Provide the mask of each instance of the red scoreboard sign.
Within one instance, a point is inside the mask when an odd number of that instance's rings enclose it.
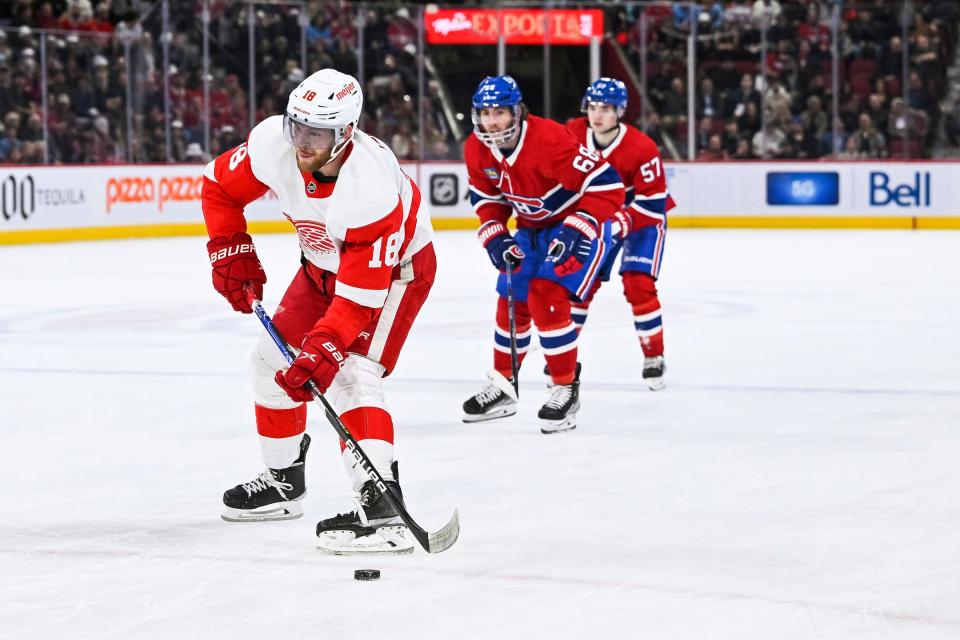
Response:
[[[603,36],[603,11],[595,9],[591,10],[559,9],[547,11],[540,9],[428,9],[424,14],[426,39],[431,44],[496,44],[502,31],[508,44],[543,44],[548,33],[551,44],[564,45],[588,45],[593,36]]]

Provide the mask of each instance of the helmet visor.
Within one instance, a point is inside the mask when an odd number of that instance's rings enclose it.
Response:
[[[294,120],[287,115],[284,116],[283,131],[284,139],[290,144],[296,147],[320,151],[333,149],[338,141],[338,129],[326,127],[312,127],[304,123]]]

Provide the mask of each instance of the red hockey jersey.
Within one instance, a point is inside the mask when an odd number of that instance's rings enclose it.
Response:
[[[675,206],[668,192],[663,164],[656,144],[646,135],[634,127],[623,123],[619,125],[619,133],[607,147],[602,150],[598,150],[586,116],[567,121],[567,128],[581,144],[591,151],[598,152],[620,174],[625,186],[624,208],[632,213],[634,227],[647,226],[665,222],[667,212]]]
[[[567,215],[579,210],[587,212],[600,222],[607,220],[621,207],[624,199],[624,185],[616,171],[600,156],[577,142],[562,125],[551,120],[528,115],[522,124],[516,148],[506,157],[498,149],[490,149],[471,134],[466,141],[464,151],[468,172],[471,202],[481,221],[498,220],[505,223],[514,212],[519,227],[543,228],[560,222]]]

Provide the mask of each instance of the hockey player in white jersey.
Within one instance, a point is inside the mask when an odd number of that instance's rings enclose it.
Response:
[[[394,154],[382,143],[358,129],[362,103],[361,87],[354,77],[326,68],[308,77],[291,93],[283,116],[268,117],[253,129],[247,142],[222,154],[206,167],[202,197],[214,286],[239,313],[252,312],[244,289],[252,287],[259,299],[266,279],[245,221],[243,207],[272,189],[278,199],[278,207],[299,233],[302,266],[286,290],[273,318],[278,331],[299,354],[290,367],[264,331],[249,362],[255,402],[254,413],[266,470],[255,479],[225,492],[223,519],[236,522],[296,518],[303,514],[300,502],[306,490],[304,466],[310,440],[306,432],[307,381],[314,380],[395,495],[402,499],[394,453],[394,427],[380,381],[393,370],[409,331],[433,283],[436,266],[429,215],[415,183],[403,173]],[[319,521],[316,545],[325,552],[340,554],[412,552],[413,546],[399,517],[373,481],[369,479],[340,441],[341,451],[356,498],[357,510]]]

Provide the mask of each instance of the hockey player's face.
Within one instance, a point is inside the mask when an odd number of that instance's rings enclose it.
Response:
[[[513,124],[514,116],[512,109],[505,107],[488,107],[480,110],[480,125],[485,132],[493,133],[506,130]]]
[[[604,133],[609,131],[618,125],[618,117],[615,109],[612,105],[604,103],[598,103],[590,102],[587,107],[587,115],[590,126],[595,133]]]

